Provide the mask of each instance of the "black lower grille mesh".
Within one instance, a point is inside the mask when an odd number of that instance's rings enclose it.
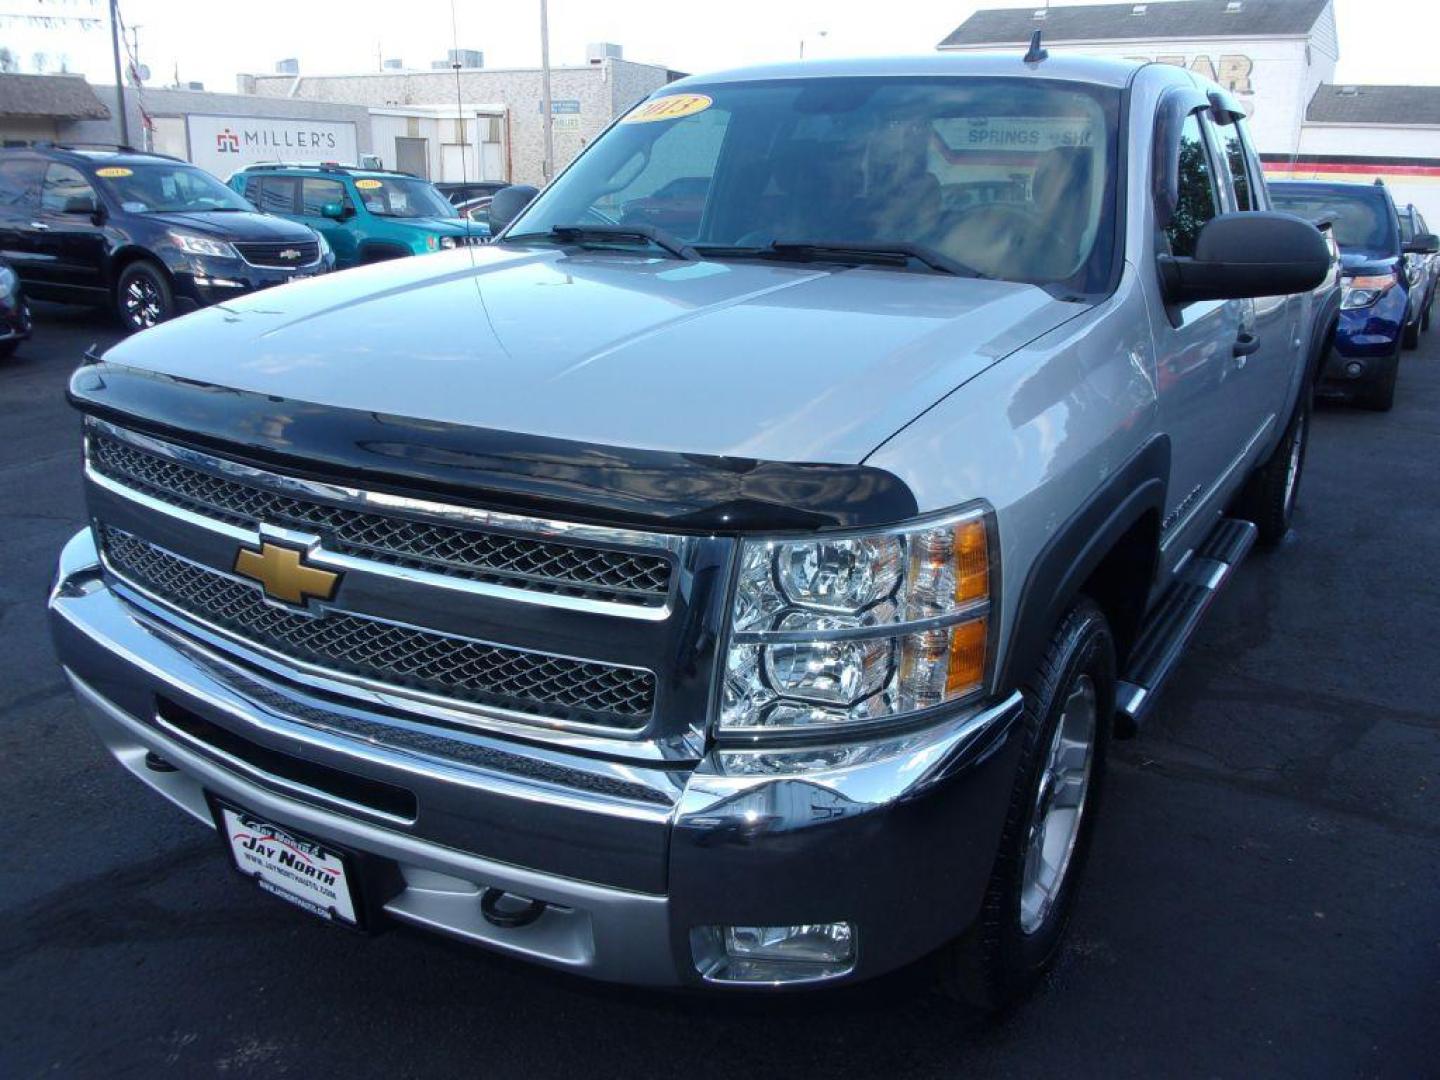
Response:
[[[287,611],[266,603],[257,589],[177,557],[123,531],[102,526],[101,541],[108,562],[121,575],[186,612],[249,641],[298,660],[379,683],[419,690],[466,702],[494,705],[541,715],[632,728],[642,727],[653,711],[655,682],[651,672],[510,649],[331,610],[319,618]]]

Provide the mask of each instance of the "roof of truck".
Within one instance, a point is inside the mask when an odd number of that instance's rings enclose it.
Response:
[[[660,93],[668,94],[698,86],[761,80],[859,76],[1011,76],[1074,81],[1120,88],[1126,85],[1143,61],[1104,59],[1072,55],[1052,55],[1040,63],[1028,64],[1023,61],[1023,47],[1008,51],[958,54],[927,54],[912,56],[815,60],[756,66],[690,76],[662,88]]]

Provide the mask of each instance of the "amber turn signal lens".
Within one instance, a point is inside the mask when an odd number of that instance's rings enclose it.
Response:
[[[988,632],[987,619],[983,617],[954,625],[950,631],[950,645],[946,684],[946,699],[953,698],[975,689],[983,683]]]
[[[958,604],[984,599],[988,594],[989,584],[988,544],[984,520],[975,519],[956,525],[954,541],[955,583],[954,598]]]

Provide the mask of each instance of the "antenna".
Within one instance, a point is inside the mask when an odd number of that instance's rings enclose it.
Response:
[[[459,50],[455,0],[451,0],[452,40],[452,67],[455,77],[457,105],[457,121],[460,138],[462,184],[468,184],[467,163],[466,119],[464,114],[460,72],[462,67]],[[467,250],[471,244],[471,221],[468,211],[461,214],[464,224]],[[470,256],[474,262],[474,254],[472,250]],[[463,186],[462,192],[467,189]]]
[[[1023,59],[1026,64],[1037,64],[1048,58],[1048,51],[1042,45],[1042,31],[1037,28],[1032,33],[1028,50]]]

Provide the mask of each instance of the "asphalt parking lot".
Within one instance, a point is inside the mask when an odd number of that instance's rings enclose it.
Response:
[[[1252,557],[1217,606],[1155,720],[1136,741],[1117,744],[1103,818],[1066,954],[1033,1000],[997,1023],[961,1017],[914,973],[846,992],[746,1002],[619,990],[533,969],[401,929],[369,940],[321,924],[241,883],[229,870],[215,836],[134,782],[100,750],[63,682],[44,628],[43,595],[60,544],[82,522],[78,422],[62,400],[66,376],[86,345],[118,336],[107,316],[57,307],[40,311],[36,339],[0,368],[0,510],[0,831],[0,1075],[641,1076],[1038,1076],[1435,1076],[1440,1068],[1440,537],[1440,327],[1403,361],[1396,410],[1387,416],[1328,406],[1318,411],[1295,531],[1278,553]]]

